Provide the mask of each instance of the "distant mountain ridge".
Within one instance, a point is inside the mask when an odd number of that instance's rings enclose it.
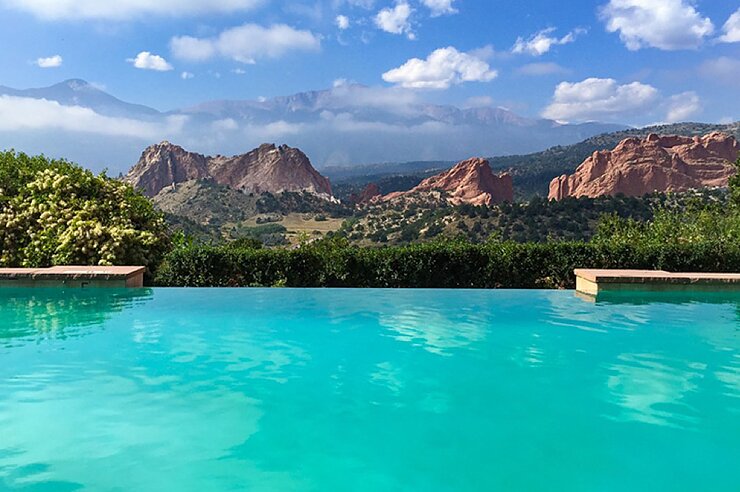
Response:
[[[627,128],[622,125],[595,123],[568,125],[550,120],[524,117],[506,109],[493,107],[463,108],[424,102],[414,93],[386,87],[370,87],[348,84],[329,89],[256,100],[209,101],[186,108],[161,111],[142,105],[123,101],[80,79],[73,79],[45,88],[23,89],[0,87],[0,96],[55,102],[65,107],[74,106],[88,109],[110,119],[100,120],[91,115],[54,110],[41,112],[52,121],[20,122],[18,128],[6,124],[0,132],[0,147],[69,158],[89,167],[104,167],[120,172],[137,157],[140,148],[162,140],[176,141],[202,154],[228,153],[235,154],[266,141],[280,141],[301,149],[321,168],[332,165],[388,161],[402,161],[435,159],[455,162],[469,155],[501,155],[531,152],[557,145],[574,143],[596,134]]]
[[[45,88],[15,89],[0,85],[0,95],[5,95],[17,97],[23,97],[55,101],[63,105],[87,107],[102,115],[124,117],[145,117],[149,119],[163,115],[160,111],[143,105],[125,102],[109,94],[92,84],[80,79],[71,79]]]

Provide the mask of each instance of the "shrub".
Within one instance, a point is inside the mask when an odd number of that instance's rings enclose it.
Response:
[[[340,241],[316,241],[295,250],[237,249],[218,246],[190,246],[178,249],[169,254],[157,277],[157,284],[167,286],[254,286],[333,287],[432,288],[572,288],[575,283],[574,268],[618,268],[661,269],[677,271],[740,271],[740,245],[726,242],[706,242],[698,244],[640,245],[573,242],[541,243],[490,242],[481,244],[453,241],[380,248],[365,248],[351,247]]]
[[[127,184],[103,175],[95,175],[69,162],[30,156],[3,151],[0,155],[0,265],[8,267],[41,267],[63,264],[98,265],[146,265],[152,270],[161,260],[168,247],[169,242],[163,217],[155,211],[150,201]]]

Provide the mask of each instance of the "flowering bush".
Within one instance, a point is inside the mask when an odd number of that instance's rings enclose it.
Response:
[[[0,154],[0,266],[40,267],[63,264],[96,265],[145,265],[153,269],[166,251],[169,241],[164,220],[148,200],[129,185],[101,174],[97,175],[68,162],[5,152]]]

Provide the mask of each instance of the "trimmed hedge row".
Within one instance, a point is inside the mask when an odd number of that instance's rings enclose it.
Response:
[[[305,246],[295,250],[275,249],[238,249],[222,246],[192,246],[171,252],[157,274],[156,283],[162,286],[219,287],[267,286],[310,287],[444,288],[573,288],[575,283],[574,268],[627,268],[706,272],[740,272],[740,245],[725,243],[707,243],[677,246],[645,247],[619,246],[579,242],[538,244],[505,242],[479,245],[460,243],[437,243],[385,248],[365,248],[326,246]]]

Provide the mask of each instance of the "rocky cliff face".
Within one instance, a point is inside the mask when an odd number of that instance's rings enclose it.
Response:
[[[166,187],[187,181],[208,179],[241,191],[259,193],[267,192],[274,193],[289,191],[295,192],[306,191],[330,197],[332,193],[329,180],[315,170],[306,155],[297,149],[269,144],[264,144],[248,153],[231,157],[220,156],[210,157],[185,151],[182,147],[165,142],[146,148],[138,162],[124,179],[142,190],[148,196],[154,196]]]
[[[153,197],[161,190],[175,183],[179,183],[191,180],[209,179],[210,175],[209,171],[208,158],[200,154],[188,152],[181,147],[165,141],[161,143],[151,146],[144,150],[139,160],[129,172],[125,180],[144,192],[148,196]]]
[[[550,184],[549,199],[559,200],[570,196],[577,197],[584,196],[593,197],[623,193],[628,196],[640,196],[654,192],[682,191],[707,187],[726,187],[729,179],[735,172],[733,162],[737,159],[740,146],[734,137],[715,132],[701,137],[661,136],[653,134],[644,139],[634,138],[625,139],[612,150],[596,152],[579,166],[573,175],[564,175],[554,179]]]
[[[426,179],[410,191],[394,193],[384,196],[383,200],[391,200],[398,197],[416,193],[426,193],[436,191],[441,191],[445,192],[448,202],[454,205],[465,203],[475,205],[491,205],[507,201],[513,203],[513,184],[511,176],[507,174],[498,176],[494,175],[487,160],[480,158],[473,158],[459,163],[449,170]]]
[[[349,202],[353,204],[365,204],[370,202],[377,197],[381,195],[380,187],[375,183],[370,183],[359,193],[350,195]]]

